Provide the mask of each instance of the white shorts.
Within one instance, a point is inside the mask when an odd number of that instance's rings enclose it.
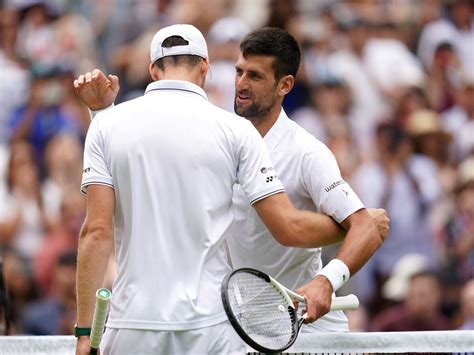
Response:
[[[101,354],[105,355],[156,354],[163,355],[190,354],[194,355],[223,354],[246,354],[246,346],[232,327],[228,321],[214,326],[198,329],[183,331],[165,331],[122,329],[107,328],[103,336],[101,344]]]
[[[349,332],[348,320],[343,311],[334,311],[326,314],[314,322],[309,324],[305,324],[301,329],[302,333],[327,332]]]

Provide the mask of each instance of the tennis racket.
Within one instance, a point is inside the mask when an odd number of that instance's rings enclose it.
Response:
[[[305,298],[286,288],[268,275],[260,271],[249,268],[243,268],[232,271],[223,281],[221,289],[221,295],[224,308],[230,322],[243,340],[254,349],[264,353],[281,352],[290,347],[295,341],[305,318],[298,319],[296,310],[291,299],[306,303]],[[332,298],[331,311],[356,309],[359,305],[359,299],[353,294],[346,296]]]
[[[108,310],[109,302],[111,297],[111,293],[107,288],[102,288],[97,290],[96,295],[96,302],[94,312],[92,325],[90,339],[90,354],[95,355],[97,354],[104,330]]]

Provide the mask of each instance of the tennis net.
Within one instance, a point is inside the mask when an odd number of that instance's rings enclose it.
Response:
[[[380,333],[334,333],[300,334],[295,344],[284,353],[289,354],[385,354],[389,353],[396,354],[430,353],[457,354],[474,354],[474,331],[431,331],[429,332],[402,332]],[[73,355],[75,351],[75,338],[71,336],[2,336],[0,340],[0,355],[7,355],[13,354],[18,355],[47,355]],[[258,354],[250,348],[248,354]]]

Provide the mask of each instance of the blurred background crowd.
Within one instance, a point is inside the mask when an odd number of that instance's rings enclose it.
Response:
[[[71,334],[75,318],[75,257],[78,234],[85,213],[85,200],[79,191],[82,168],[82,147],[90,120],[89,112],[77,99],[72,84],[74,76],[97,67],[119,76],[121,81],[120,102],[142,94],[148,82],[149,44],[154,33],[163,26],[175,23],[192,23],[204,33],[209,44],[212,75],[207,82],[206,90],[211,101],[233,112],[234,63],[238,54],[238,43],[248,31],[264,26],[281,27],[292,33],[301,45],[303,56],[295,87],[285,100],[284,107],[289,116],[330,147],[337,159],[344,177],[353,187],[367,206],[385,208],[391,219],[391,234],[373,259],[345,287],[343,292],[355,292],[363,303],[358,311],[348,313],[351,330],[366,331],[474,329],[474,0],[61,0],[1,0],[0,15],[0,251],[11,308],[6,315],[11,321],[12,334]],[[331,258],[336,248],[324,249],[324,260]]]

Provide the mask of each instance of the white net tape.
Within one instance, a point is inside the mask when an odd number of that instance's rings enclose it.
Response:
[[[474,331],[433,331],[429,332],[402,332],[380,333],[334,333],[300,334],[294,346],[287,350],[288,353],[334,354],[381,353],[474,353]],[[74,354],[76,341],[73,336],[2,336],[0,340],[0,355],[21,354],[25,355],[32,354],[37,355],[44,354],[53,355],[59,354],[63,355]]]

